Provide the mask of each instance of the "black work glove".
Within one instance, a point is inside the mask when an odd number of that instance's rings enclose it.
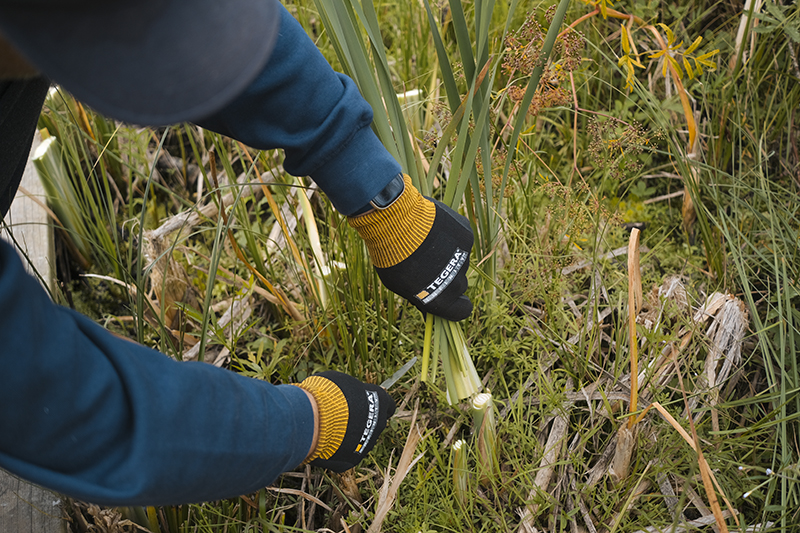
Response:
[[[404,176],[405,188],[398,198],[390,205],[347,219],[365,241],[376,272],[386,287],[406,299],[424,313],[430,313],[452,321],[458,321],[468,317],[472,310],[472,303],[465,295],[470,252],[474,239],[468,220],[440,202],[422,196],[412,184],[410,177]]]
[[[306,461],[315,466],[319,466],[337,472],[343,472],[357,465],[373,447],[378,437],[386,426],[387,420],[395,413],[395,403],[384,389],[376,385],[364,383],[348,375],[334,371],[328,371],[305,378],[298,386],[309,392],[316,400],[319,417],[319,425],[317,445]]]

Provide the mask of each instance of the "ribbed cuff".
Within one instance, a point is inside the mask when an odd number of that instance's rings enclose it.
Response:
[[[312,173],[311,177],[325,193],[338,211],[347,216],[354,213],[367,204],[402,170],[399,164],[384,147],[370,127],[366,127],[357,131],[338,153]]]
[[[404,175],[405,189],[402,195],[388,208],[374,211],[357,217],[348,218],[349,224],[356,229],[366,244],[374,266],[378,268],[388,268],[397,264],[409,257],[422,243],[428,235],[435,219],[436,209],[434,203],[423,197],[413,185],[409,176]]]
[[[317,447],[305,462],[310,462],[318,458],[329,459],[340,447],[345,435],[349,418],[349,409],[347,401],[341,389],[329,379],[315,375],[305,379],[298,386],[312,394],[316,401],[319,414],[319,431]]]

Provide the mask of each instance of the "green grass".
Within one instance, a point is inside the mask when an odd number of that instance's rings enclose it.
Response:
[[[695,521],[710,513],[697,455],[665,418],[651,408],[638,422],[627,475],[613,477],[607,474],[621,427],[628,424],[630,376],[627,256],[608,253],[628,245],[625,224],[643,223],[641,265],[645,305],[636,328],[641,378],[637,416],[655,400],[690,434],[692,417],[703,454],[725,497],[739,515],[725,520],[731,532],[769,523],[762,531],[796,531],[800,522],[799,413],[800,204],[798,22],[798,6],[764,8],[755,36],[736,48],[742,4],[701,3],[614,5],[591,6],[573,1],[564,14],[582,39],[557,42],[539,86],[523,55],[540,49],[548,30],[547,3],[374,3],[325,2],[288,5],[334,65],[352,74],[376,110],[376,131],[426,192],[452,203],[471,219],[478,238],[469,275],[475,313],[462,325],[472,359],[497,407],[499,471],[488,477],[477,469],[478,453],[468,404],[448,405],[442,378],[421,385],[413,374],[391,392],[402,405],[374,450],[349,478],[306,468],[282,476],[273,488],[232,500],[174,508],[125,510],[125,516],[155,531],[182,532],[344,530],[371,526],[387,467],[398,465],[414,407],[424,435],[413,456],[422,456],[405,477],[382,531],[517,531],[525,508],[527,522],[540,531],[634,531]],[[53,101],[41,121],[60,144],[73,198],[75,223],[58,237],[76,244],[60,275],[67,283],[56,299],[79,306],[107,327],[182,360],[190,354],[257,378],[278,382],[298,381],[317,370],[336,368],[377,384],[424,347],[425,323],[417,311],[381,287],[359,238],[321,196],[311,196],[309,212],[294,200],[307,186],[280,171],[280,153],[258,152],[190,125],[143,131],[88,113],[86,122],[69,96]],[[706,322],[694,322],[693,314],[714,291],[735,296],[749,315],[738,362],[715,390],[705,387],[704,364],[715,353]],[[714,50],[717,67],[691,79],[682,71],[690,118],[675,81],[651,55],[660,47],[647,24],[667,23],[684,50],[700,35],[704,41],[693,56]],[[145,258],[145,243],[166,220],[182,213],[199,215],[166,234],[155,257],[172,258],[178,293],[156,284],[158,268]],[[606,8],[638,16],[629,31],[640,61],[631,83],[618,58],[631,54],[620,41],[623,19],[601,16]],[[277,210],[286,224],[299,218],[289,245],[274,246]],[[673,275],[681,279],[683,300],[650,293]],[[455,484],[452,443],[459,439],[469,474]],[[225,327],[223,312],[245,300],[243,319]],[[320,236],[318,252],[307,227],[311,213]],[[520,112],[530,101],[542,108],[536,116]],[[225,218],[213,207],[230,194]],[[336,28],[334,20],[357,22],[350,30]],[[394,94],[419,88],[415,98],[396,98]],[[687,196],[695,207],[688,217],[681,210]],[[260,176],[270,185],[248,187]]]

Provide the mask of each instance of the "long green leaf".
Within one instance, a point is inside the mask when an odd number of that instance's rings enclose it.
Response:
[[[363,96],[373,109],[374,118],[373,123],[378,136],[386,148],[401,164],[404,160],[401,156],[393,134],[381,92],[375,78],[374,70],[369,63],[369,55],[357,29],[357,19],[350,3],[333,0],[315,0],[324,24],[331,36],[331,41],[341,61],[346,74],[356,82]]]
[[[370,0],[364,0],[360,6],[356,1],[352,4],[367,32],[375,59],[375,65],[383,96],[384,103],[391,122],[394,126],[391,130],[394,134],[393,138],[398,147],[398,153],[401,158],[400,162],[406,171],[417,181],[415,159],[413,149],[406,135],[407,129],[406,123],[392,82],[388,59],[386,55],[374,6]]]
[[[461,57],[465,78],[468,80],[473,80],[475,76],[476,68],[472,45],[472,40],[469,34],[469,30],[461,0],[450,0],[449,4],[457,43]]]
[[[423,0],[427,13],[430,27],[439,64],[442,75],[442,80],[450,107],[451,113],[456,114],[460,97],[452,67],[439,31],[437,22],[431,10],[430,5],[428,0]]]

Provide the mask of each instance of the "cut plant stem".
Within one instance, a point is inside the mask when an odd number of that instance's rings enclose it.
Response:
[[[463,505],[466,501],[468,486],[467,450],[465,441],[460,439],[454,443],[452,447],[453,455],[453,476],[454,492],[458,501]]]
[[[499,472],[499,467],[497,451],[497,438],[496,419],[494,411],[494,405],[491,393],[486,392],[476,395],[472,400],[473,425],[478,455],[478,475],[481,483],[486,484]]]

